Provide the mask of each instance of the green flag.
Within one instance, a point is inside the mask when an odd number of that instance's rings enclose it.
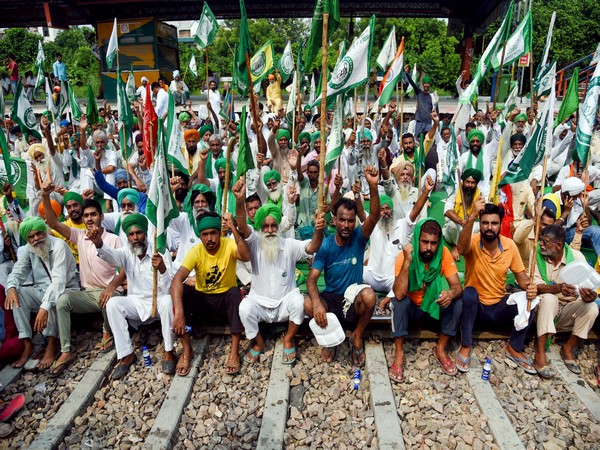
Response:
[[[11,185],[15,184],[14,183],[14,178],[12,172],[11,158],[5,134],[3,130],[0,130],[0,149],[2,153],[2,159],[4,166],[4,173],[6,174],[6,178]]]
[[[112,68],[113,62],[119,50],[118,45],[118,36],[117,19],[115,16],[113,28],[108,45],[106,53],[106,59],[107,69],[109,70]]]
[[[560,107],[554,125],[555,128],[579,109],[579,94],[578,90],[579,86],[579,69],[575,68],[568,86],[568,88]]]
[[[546,95],[550,92],[553,77],[552,73],[551,73],[554,61],[552,64],[549,64],[544,67],[538,66],[539,72],[534,79],[534,89],[537,98]]]
[[[488,72],[492,65],[492,60],[496,55],[500,47],[506,39],[510,30],[510,26],[512,19],[514,0],[511,0],[508,10],[501,25],[486,48],[477,65],[476,71],[470,84],[460,95],[459,100],[459,104],[469,104],[477,97],[479,84]]]
[[[270,73],[274,66],[274,54],[272,40],[269,40],[262,46],[250,60],[250,69],[253,85],[261,81]]]
[[[325,172],[327,176],[330,174],[335,164],[342,152],[344,145],[344,137],[343,132],[344,126],[343,103],[342,96],[337,96],[331,130],[330,134],[329,134],[326,148],[325,167]]]
[[[445,161],[443,169],[442,181],[443,187],[448,197],[454,194],[458,185],[457,173],[459,154],[455,133],[455,127],[450,125],[451,135],[451,139],[450,144],[447,148],[445,157]]]
[[[23,159],[19,158],[15,158],[8,156],[10,162],[7,164],[3,149],[3,160],[4,164],[0,166],[0,186],[1,186],[8,182],[11,183],[16,198],[21,204],[25,204],[27,200],[27,179],[28,163]],[[2,139],[0,136],[0,147],[4,148],[1,141]]]
[[[551,70],[552,80],[552,84],[550,96],[545,103],[540,119],[536,124],[527,142],[515,160],[510,163],[507,170],[498,185],[499,188],[505,185],[527,180],[534,167],[541,163],[546,152],[550,153],[552,146],[553,114],[555,99],[555,85],[554,81],[555,77],[556,63],[554,63]]]
[[[87,96],[86,114],[88,121],[89,125],[94,125],[99,123],[100,119],[96,102],[94,94],[90,83],[88,83]]]
[[[134,122],[133,115],[130,103],[126,93],[126,89],[122,81],[121,74],[119,69],[117,66],[117,107],[119,119],[119,137],[122,147],[123,156],[128,159],[133,149],[132,135],[131,131]]]
[[[246,127],[247,119],[246,105],[242,109],[240,123],[240,137],[236,170],[236,174],[238,179],[249,170],[255,168],[252,152],[250,145]]]
[[[158,135],[158,143],[154,161],[154,166],[151,185],[147,193],[148,197],[146,209],[146,213],[148,218],[156,228],[156,251],[163,254],[167,248],[167,229],[170,221],[179,215],[179,211],[170,187],[169,176],[167,165],[167,159],[165,153],[165,141],[163,120],[159,118]]]
[[[578,117],[578,124],[576,134],[576,149],[579,159],[584,167],[586,167],[590,144],[594,128],[596,113],[598,106],[598,99],[600,95],[600,63],[598,63],[591,79],[588,85],[588,89]]]
[[[135,81],[133,69],[132,67],[129,74],[126,85],[126,93],[128,98],[130,102],[132,102],[136,100],[136,92]]]
[[[248,25],[244,0],[240,0],[240,7],[241,17],[239,31],[239,43],[236,48],[234,62],[234,69],[233,74],[238,90],[243,97],[248,94],[250,90],[250,82],[246,65],[246,55],[252,55],[252,47],[249,34],[249,29]]]
[[[22,84],[19,79],[13,103],[12,110],[11,119],[19,125],[24,135],[25,134],[31,134],[37,137],[41,142],[42,138],[40,131],[38,122],[30,103],[25,94]]]
[[[83,113],[76,97],[72,88],[71,87],[70,83],[67,83],[68,97],[69,102],[72,116],[75,121],[79,121],[81,116]]]
[[[39,88],[44,82],[45,75],[44,72],[44,68],[45,56],[42,44],[42,40],[38,41],[38,52],[35,65],[34,70],[36,74],[35,89]]]
[[[172,92],[169,92],[166,138],[167,140],[167,157],[170,163],[174,164],[177,170],[189,176],[189,166],[182,151],[182,148],[184,144],[182,137],[181,126],[175,111],[175,100]]]
[[[314,12],[311,27],[311,32],[306,49],[304,63],[305,67],[310,69],[317,55],[322,47],[323,25],[323,13],[329,13],[327,37],[330,38],[340,25],[340,11],[339,0],[316,0]]]
[[[278,70],[281,76],[283,83],[286,83],[292,75],[294,68],[294,60],[290,41],[288,41],[285,48],[283,53],[277,64]]]
[[[505,51],[501,48],[500,47],[492,63],[493,71],[497,71],[502,60],[502,53],[504,52],[504,57],[503,64],[507,66],[518,60],[522,56],[531,53],[533,28],[532,23],[532,16],[531,11],[528,11],[524,18],[507,41]]]
[[[203,50],[214,42],[218,28],[218,24],[216,19],[208,4],[204,2],[202,13],[198,22],[196,33],[194,36],[194,40]]]

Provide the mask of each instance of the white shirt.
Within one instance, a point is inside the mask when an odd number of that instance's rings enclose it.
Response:
[[[259,238],[257,233],[253,231],[246,240],[250,248],[252,269],[251,278],[251,294],[262,307],[271,308],[279,307],[282,297],[297,288],[295,274],[296,263],[311,256],[306,253],[306,248],[310,240],[301,241],[294,239],[281,238],[279,256],[276,264],[268,263],[264,260]]]
[[[168,95],[165,90],[161,88],[156,95],[156,103],[155,110],[158,118],[164,118],[168,111]]]
[[[137,88],[135,95],[140,98],[142,99],[142,103],[144,104],[146,100],[146,89],[143,85]]]
[[[176,273],[179,269],[187,253],[195,246],[201,243],[200,238],[195,233],[189,219],[188,215],[184,212],[180,212],[179,216],[171,221],[167,230],[168,233],[173,235],[173,243],[177,248],[177,252],[176,257],[173,263],[173,273]],[[195,272],[193,269],[190,273],[189,277],[195,277]]]
[[[221,108],[222,101],[221,96],[218,90],[212,91],[214,90],[209,90],[208,96],[212,109],[218,117],[220,112]],[[207,91],[205,89],[202,94],[207,95]]]
[[[370,249],[369,258],[367,266],[371,271],[374,278],[379,281],[384,281],[394,277],[394,271],[395,261],[403,246],[411,240],[415,224],[409,220],[411,219],[407,216],[396,221],[389,235],[385,233],[381,225],[381,219],[372,232],[370,239]]]

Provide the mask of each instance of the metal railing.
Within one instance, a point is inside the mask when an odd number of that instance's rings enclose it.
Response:
[[[566,93],[569,83],[572,77],[572,71],[577,67],[583,68],[579,73],[579,77],[578,84],[580,88],[583,84],[583,97],[586,94],[589,81],[596,66],[590,66],[589,63],[592,59],[593,53],[578,60],[556,72],[557,81],[556,92],[557,97],[563,97]]]

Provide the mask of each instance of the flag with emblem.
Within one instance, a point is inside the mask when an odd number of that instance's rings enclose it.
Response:
[[[204,2],[202,13],[198,22],[196,33],[194,36],[194,40],[203,50],[214,42],[218,29],[218,23],[212,11],[206,2]]]
[[[335,164],[342,152],[344,145],[344,138],[343,131],[344,127],[343,102],[343,96],[337,96],[331,130],[327,140],[327,149],[325,161],[325,174],[328,176],[331,172]]]
[[[595,120],[598,107],[598,101],[600,94],[600,63],[598,63],[595,69],[592,77],[588,84],[588,88],[585,99],[580,109],[576,133],[576,152],[583,166],[586,167],[592,135],[594,131]]]
[[[292,75],[294,68],[294,60],[292,50],[291,43],[292,42],[288,41],[281,57],[278,62],[277,66],[282,79],[282,83],[286,83]]]
[[[11,185],[14,184],[14,178],[12,172],[11,162],[11,158],[6,138],[4,131],[0,130],[0,149],[2,153],[2,159],[4,166],[4,172],[6,176],[6,179]]]
[[[174,97],[172,92],[169,92],[167,123],[166,137],[167,145],[167,157],[170,163],[174,164],[177,170],[189,176],[189,166],[183,153],[182,148],[184,144],[182,136],[181,126],[176,114]]]
[[[126,93],[129,100],[131,102],[135,101],[137,97],[136,94],[135,79],[133,70],[132,67],[129,73],[126,85]]]
[[[189,69],[193,74],[196,78],[198,76],[197,67],[195,56],[196,55],[192,54],[189,65]]]
[[[19,125],[24,135],[25,134],[31,134],[41,141],[42,138],[38,122],[31,105],[25,94],[26,93],[19,79],[17,86],[17,89],[14,97],[15,99],[12,108],[11,119]]]
[[[274,64],[274,54],[272,40],[269,40],[262,46],[250,60],[250,70],[252,78],[252,82],[255,83],[259,82],[267,76],[273,68]]]
[[[532,15],[530,10],[506,42],[506,46],[505,50],[500,47],[492,62],[492,66],[495,72],[498,70],[502,61],[503,61],[503,65],[507,66],[518,60],[521,57],[531,52],[533,28],[532,21]],[[502,55],[504,51],[504,59],[502,60]]]
[[[38,51],[35,65],[34,70],[36,74],[36,79],[34,89],[38,89],[44,82],[45,77],[44,70],[45,55],[42,44],[42,40],[38,41]]]

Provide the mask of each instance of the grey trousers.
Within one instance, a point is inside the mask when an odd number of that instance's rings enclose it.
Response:
[[[38,312],[42,303],[46,286],[22,286],[16,289],[20,306],[13,310],[13,315],[19,334],[19,339],[32,338],[32,330],[30,322],[30,316],[32,312]],[[57,337],[58,334],[56,310],[53,306],[48,313],[48,320],[47,325],[43,332],[45,336]]]

